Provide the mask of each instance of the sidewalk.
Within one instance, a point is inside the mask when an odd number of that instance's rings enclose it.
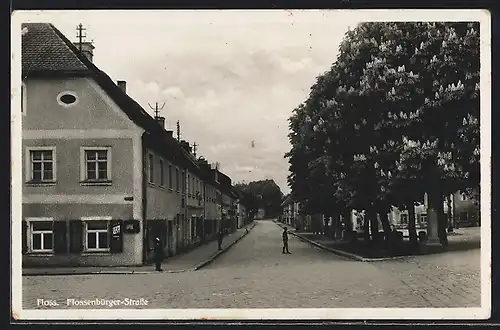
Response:
[[[288,227],[290,234],[308,243],[326,251],[345,257],[359,261],[367,262],[397,259],[413,256],[417,256],[421,254],[416,254],[377,258],[372,258],[366,257],[350,252],[345,251],[341,248],[349,246],[349,242],[338,240],[334,240],[323,235],[304,232],[297,233],[292,226],[274,221],[280,228]],[[454,234],[448,236],[448,246],[442,248],[433,252],[436,253],[450,251],[467,250],[480,248],[480,227],[475,227],[473,228],[464,228],[456,229]],[[426,255],[430,253],[422,253]]]
[[[221,251],[217,251],[217,240],[211,241],[192,250],[166,259],[162,264],[163,273],[176,273],[190,271],[195,271],[207,265],[229,249],[247,234],[246,227],[250,231],[258,222],[254,222],[224,237]],[[41,268],[26,268],[22,269],[22,276],[28,276],[57,275],[75,275],[98,274],[146,274],[159,273],[154,270],[154,265],[149,265],[145,266],[128,266],[114,267],[75,267]]]

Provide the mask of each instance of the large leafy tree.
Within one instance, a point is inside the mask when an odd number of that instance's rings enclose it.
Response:
[[[442,242],[446,243],[445,221],[443,211],[443,196],[457,190],[464,190],[471,187],[477,191],[479,184],[479,105],[478,97],[479,67],[479,31],[477,23],[420,23],[366,23],[347,33],[341,47],[337,61],[328,72],[318,78],[307,101],[295,110],[290,120],[292,150],[288,154],[291,174],[289,183],[296,198],[303,203],[322,198],[331,201],[330,205],[367,211],[367,219],[371,221],[373,233],[378,233],[376,213],[380,214],[384,230],[388,232],[387,212],[392,204],[410,210],[410,236],[416,241],[413,210],[415,201],[421,200],[423,193],[428,192],[430,208],[437,210],[439,235]],[[325,211],[322,203],[314,202],[308,206]]]

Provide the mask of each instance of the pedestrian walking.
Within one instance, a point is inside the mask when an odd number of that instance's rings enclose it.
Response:
[[[163,254],[163,247],[162,245],[159,237],[156,237],[155,242],[154,252],[155,270],[160,272],[163,271],[161,267],[161,263],[162,263],[164,257]]]
[[[292,254],[289,252],[288,245],[288,234],[287,227],[284,227],[284,230],[282,236],[283,244],[283,248],[282,253],[285,254]]]
[[[218,235],[218,249],[219,251],[222,250],[223,233],[223,231],[222,230],[223,229],[219,230]]]

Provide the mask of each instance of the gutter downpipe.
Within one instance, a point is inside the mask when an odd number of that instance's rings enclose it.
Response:
[[[144,132],[141,137],[141,141],[142,151],[141,155],[143,159],[141,171],[142,171],[142,206],[143,228],[143,262],[146,266],[149,262],[148,259],[149,251],[147,231],[148,231],[147,220],[147,185],[145,172],[146,148],[145,136],[148,133]]]

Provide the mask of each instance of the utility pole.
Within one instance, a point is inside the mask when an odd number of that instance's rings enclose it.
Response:
[[[176,124],[177,130],[177,138],[178,142],[180,142],[181,134],[180,127],[180,123],[178,120]]]
[[[77,37],[79,41],[79,50],[81,53],[82,49],[82,43],[83,41],[86,37],[87,36],[83,34],[86,29],[86,27],[85,29],[81,23],[77,26]]]
[[[198,144],[197,146],[196,141],[193,145],[193,154],[195,158],[196,156],[196,155]]]
[[[155,107],[151,106],[148,102],[148,106],[153,110],[154,110],[155,115],[155,119],[158,119],[160,116],[160,110],[162,110],[164,108],[165,104],[164,102],[160,108],[157,101],[156,103],[155,101]]]

